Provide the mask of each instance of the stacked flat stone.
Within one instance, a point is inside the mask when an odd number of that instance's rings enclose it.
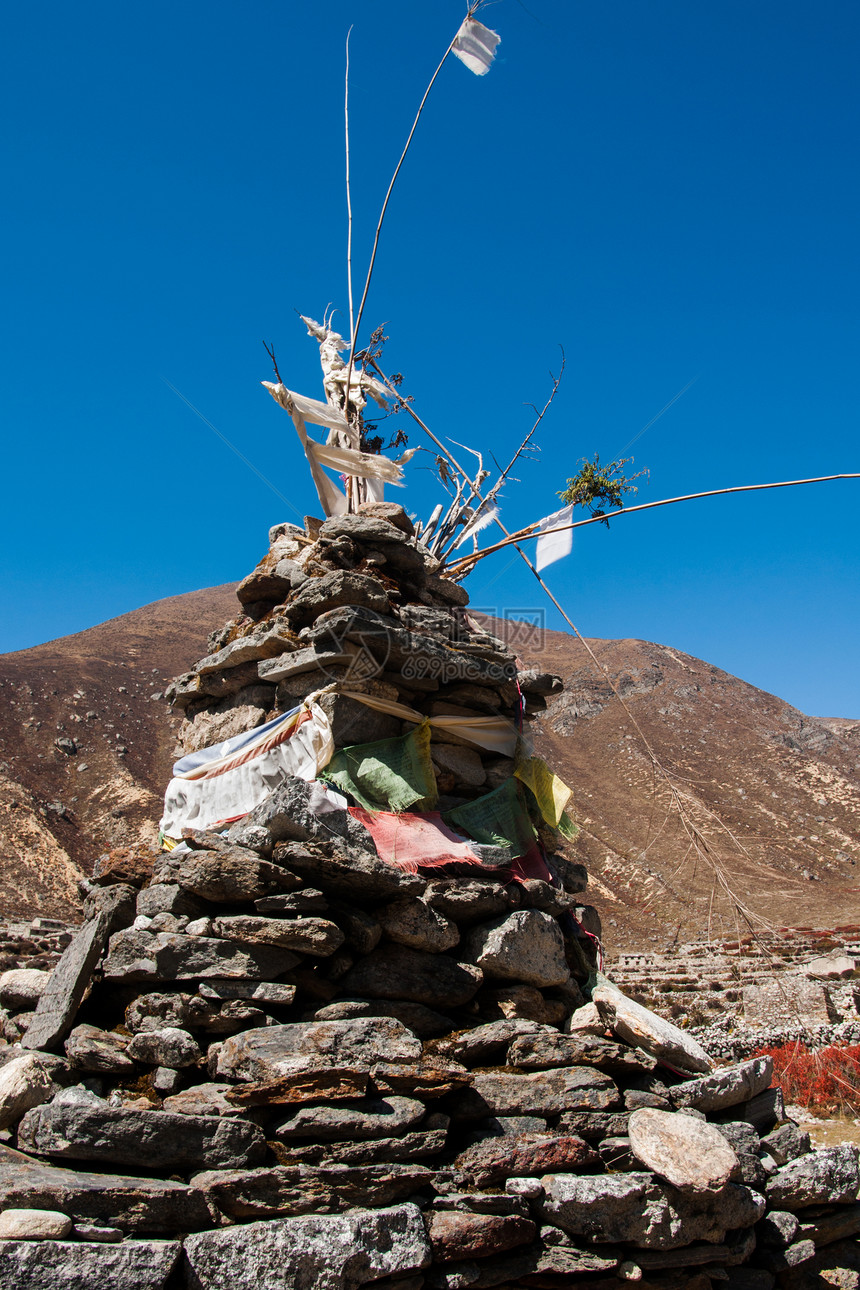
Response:
[[[808,1138],[787,1120],[766,1058],[719,1069],[695,1040],[623,995],[597,972],[582,927],[598,928],[595,913],[580,904],[586,871],[561,855],[552,859],[557,884],[510,881],[509,858],[482,851],[482,864],[410,873],[381,861],[367,832],[344,810],[315,815],[310,786],[292,779],[226,833],[194,832],[172,853],[116,852],[98,862],[88,897],[86,921],[28,1009],[10,1013],[22,1038],[0,1049],[0,1281],[7,1290],[41,1287],[160,1290],[340,1290],[370,1284],[388,1290],[641,1285],[665,1290],[819,1285],[818,1272],[852,1268],[860,1222],[858,1157],[850,1146],[810,1151]],[[283,619],[332,575],[304,566],[307,578],[284,602]],[[462,597],[457,587],[440,593],[421,553],[415,595]],[[214,733],[211,695],[188,721]],[[282,558],[255,577],[258,614],[263,576],[284,577]],[[465,780],[447,766],[454,796],[465,797]],[[335,695],[331,722],[353,720]],[[308,693],[317,673],[298,673]],[[356,558],[353,535],[342,557]],[[286,656],[314,646],[297,641]]]

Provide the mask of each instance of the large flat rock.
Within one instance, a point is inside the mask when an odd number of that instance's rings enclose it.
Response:
[[[265,896],[292,890],[295,884],[290,875],[282,872],[279,867],[263,859],[245,847],[225,846],[217,849],[166,853],[157,860],[153,881],[162,884],[174,884],[200,898],[215,903],[246,903]]]
[[[480,1073],[475,1076],[472,1088],[457,1097],[451,1111],[456,1119],[478,1119],[490,1116],[517,1116],[524,1115],[553,1116],[568,1111],[586,1110],[599,1111],[620,1107],[621,1100],[614,1082],[606,1075],[589,1067],[574,1067],[528,1074],[504,1073]]]
[[[631,1243],[643,1249],[674,1250],[698,1240],[721,1243],[728,1230],[752,1226],[764,1213],[766,1201],[745,1187],[730,1183],[718,1193],[693,1195],[658,1185],[649,1173],[623,1173],[592,1177],[559,1174],[542,1177],[545,1196],[540,1208],[545,1220],[575,1237],[586,1237],[598,1243],[611,1242]]]
[[[709,1073],[715,1065],[708,1053],[690,1035],[626,996],[606,978],[598,975],[598,982],[592,990],[592,1001],[596,1004],[607,1027],[616,1035],[677,1070],[694,1073]]]
[[[510,1177],[532,1176],[555,1172],[587,1171],[601,1167],[600,1157],[580,1137],[525,1133],[512,1136],[494,1137],[470,1146],[455,1159],[454,1168],[472,1187],[486,1188],[503,1183]]]
[[[332,1069],[367,1072],[378,1062],[417,1061],[421,1055],[421,1042],[395,1018],[357,1017],[348,1020],[296,1023],[245,1031],[226,1040],[218,1058],[217,1074],[230,1079],[262,1082],[310,1071]]]
[[[64,951],[39,999],[31,1022],[21,1042],[24,1048],[49,1050],[54,1049],[71,1029],[95,967],[104,950],[111,924],[110,915],[105,911],[89,921],[77,934]]]
[[[104,965],[104,976],[109,979],[133,981],[158,980],[190,980],[213,978],[270,980],[298,964],[299,958],[289,950],[266,945],[251,945],[223,939],[164,932],[154,934],[146,930],[130,929],[116,933],[110,940],[109,952]]]
[[[317,1142],[337,1140],[351,1141],[396,1135],[415,1127],[425,1114],[424,1104],[412,1098],[391,1096],[384,1098],[369,1098],[346,1105],[334,1106],[322,1105],[302,1107],[270,1128],[268,1132],[280,1140],[307,1139]]]
[[[348,1290],[387,1277],[414,1272],[430,1264],[430,1249],[421,1212],[415,1205],[405,1204],[390,1208],[341,1216],[321,1215],[253,1223],[189,1237],[185,1243],[189,1290],[297,1290]]]
[[[433,1171],[422,1165],[393,1162],[356,1167],[338,1162],[321,1162],[318,1166],[299,1162],[275,1167],[229,1171],[207,1171],[195,1176],[193,1182],[205,1195],[211,1206],[231,1220],[238,1222],[303,1214],[335,1213],[357,1208],[381,1208],[407,1199],[432,1182]]]
[[[33,1241],[3,1240],[0,1244],[0,1284],[7,1290],[112,1290],[163,1290],[182,1251],[179,1241],[139,1241],[108,1244],[47,1240]]]
[[[729,1067],[724,1067],[700,1078],[684,1082],[671,1089],[670,1096],[674,1105],[679,1108],[689,1107],[708,1113],[724,1109],[752,1099],[770,1086],[773,1070],[773,1059],[767,1056],[758,1056]]]
[[[230,1168],[262,1162],[265,1155],[265,1140],[259,1127],[252,1123],[206,1116],[176,1115],[165,1112],[120,1108],[87,1103],[54,1103],[29,1111],[19,1125],[18,1136],[19,1147],[36,1154],[64,1159],[95,1161],[120,1165],[137,1165],[144,1163],[150,1168],[166,1171],[211,1168]]]
[[[41,1208],[58,1210],[79,1221],[92,1221],[118,1227],[125,1231],[139,1233],[189,1231],[211,1226],[211,1219],[201,1190],[174,1181],[78,1171],[34,1160],[22,1153],[0,1144],[0,1208]]]

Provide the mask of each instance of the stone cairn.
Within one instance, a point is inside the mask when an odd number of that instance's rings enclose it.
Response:
[[[491,1287],[619,1287],[757,1290],[857,1283],[858,1151],[849,1145],[811,1151],[808,1137],[788,1120],[765,1057],[719,1068],[690,1036],[627,998],[594,968],[596,914],[579,903],[585,870],[560,856],[549,856],[553,880],[511,880],[511,855],[479,847],[480,864],[409,872],[380,859],[368,834],[345,809],[315,814],[311,786],[293,777],[226,832],[191,832],[173,853],[116,852],[100,859],[87,889],[86,920],[50,973],[0,976],[7,1040],[0,1054],[0,1283],[5,1289],[142,1290],[338,1290],[372,1284],[382,1290],[480,1290]],[[435,715],[517,713],[516,659],[465,615],[466,593],[442,575],[399,507],[376,504],[356,515],[272,530],[270,552],[238,589],[244,612],[211,642],[212,653],[172,688],[186,715],[184,749],[198,748],[268,720],[320,689],[337,747],[401,734],[410,727],[337,691],[345,685]],[[513,762],[433,732],[432,755],[443,803],[478,797],[511,777]],[[520,670],[526,718],[560,687],[557,679]]]

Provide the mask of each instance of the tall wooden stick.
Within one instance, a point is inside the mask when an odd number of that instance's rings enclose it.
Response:
[[[352,272],[352,240],[353,222],[351,202],[350,173],[349,105],[349,41],[353,26],[349,27],[346,38],[345,90],[344,95],[345,149],[345,167],[346,199],[348,219],[347,258],[348,297],[350,328],[350,345],[354,346],[355,329],[354,324]],[[346,392],[348,401],[348,387]]]
[[[398,176],[408,152],[419,121],[432,88],[459,35],[461,23],[444,54],[424,93],[403,150],[394,172],[383,202],[375,234],[368,271],[351,340],[350,352],[347,373],[346,396],[348,406],[351,377],[354,364],[357,337],[363,315],[374,268],[380,236],[389,201]],[[472,0],[468,7],[467,18],[471,18],[480,6],[483,0]]]

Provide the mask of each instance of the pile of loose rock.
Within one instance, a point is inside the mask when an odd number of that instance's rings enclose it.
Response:
[[[818,1272],[855,1267],[860,1215],[857,1150],[848,1146],[810,1152],[808,1139],[786,1116],[766,1058],[719,1069],[694,1039],[627,998],[595,970],[594,913],[579,903],[586,872],[560,855],[549,857],[553,880],[514,878],[503,848],[478,849],[480,863],[410,872],[381,860],[368,833],[346,809],[317,813],[313,785],[289,778],[248,816],[224,832],[193,831],[170,853],[118,852],[100,860],[88,893],[87,918],[32,1005],[10,1013],[20,1039],[0,1049],[0,1280],[5,1288],[339,1290],[371,1283],[385,1290],[592,1286],[706,1290],[718,1283],[745,1290],[818,1285]],[[418,636],[424,657],[441,659],[436,689],[412,690],[409,705],[517,713],[516,688],[456,674],[463,653],[487,666],[507,652],[462,622],[463,638],[400,625],[417,611],[445,614],[464,593],[437,575],[394,511],[348,518],[323,524],[316,541],[274,534],[273,551],[240,592],[253,610],[177,688],[188,701],[187,742],[226,738],[232,713],[259,706],[263,719],[320,683],[318,664],[279,679],[274,693],[270,667],[328,649],[319,622],[330,614],[357,615],[377,585],[397,631]],[[439,789],[456,801],[482,793],[511,761],[433,739]],[[378,714],[332,690],[327,696],[337,744],[401,732],[350,724]],[[225,697],[210,692],[240,668],[245,683]],[[364,567],[361,574],[316,567],[322,557]],[[363,679],[403,694],[397,672]],[[498,690],[500,709],[479,708],[476,691]],[[533,693],[555,684],[538,677]]]

